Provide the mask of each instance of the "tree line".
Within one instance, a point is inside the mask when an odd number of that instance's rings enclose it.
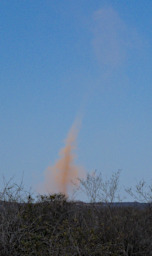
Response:
[[[10,181],[6,183],[0,194],[0,255],[3,256],[43,256],[55,256],[59,255],[64,256],[118,256],[148,256],[152,255],[152,220],[151,187],[148,187],[149,190],[145,189],[146,184],[143,181],[138,184],[135,189],[128,189],[128,193],[137,199],[146,203],[143,208],[136,205],[126,205],[124,208],[123,204],[116,205],[115,201],[119,199],[118,189],[119,177],[119,172],[113,174],[111,178],[105,181],[100,174],[95,173],[87,175],[86,179],[79,180],[79,190],[83,191],[88,197],[89,203],[69,200],[65,195],[61,194],[39,195],[34,199],[31,193],[24,193],[22,184],[18,185]]]

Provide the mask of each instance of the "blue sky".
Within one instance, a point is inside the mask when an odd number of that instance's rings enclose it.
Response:
[[[83,113],[83,118],[77,144],[77,163],[83,166],[89,172],[95,169],[102,172],[106,176],[110,176],[112,172],[122,168],[121,183],[125,186],[133,185],[142,178],[151,182],[152,158],[152,76],[151,68],[152,58],[152,20],[151,16],[152,4],[151,0],[143,1],[126,1],[70,0],[54,1],[26,0],[18,1],[0,1],[0,174],[8,179],[13,176],[19,182],[24,172],[24,182],[27,187],[34,186],[43,179],[45,169],[56,161],[59,151],[64,145],[64,140],[77,115]]]

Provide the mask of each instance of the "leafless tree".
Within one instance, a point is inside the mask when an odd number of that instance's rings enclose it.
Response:
[[[102,173],[99,173],[95,170],[94,172],[90,174],[89,172],[86,177],[87,178],[82,179],[78,178],[79,182],[79,187],[78,185],[77,190],[83,192],[87,197],[90,202],[112,202],[115,200],[120,200],[118,188],[119,182],[120,170],[112,174],[111,178],[110,179],[106,179],[104,180],[102,176]]]
[[[144,180],[140,180],[142,181],[139,181],[135,187],[136,188],[132,188],[132,187],[126,189],[126,192],[134,199],[140,202],[148,203],[152,203],[152,184],[148,185]]]

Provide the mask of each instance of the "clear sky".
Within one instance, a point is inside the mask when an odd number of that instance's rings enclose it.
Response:
[[[142,178],[151,182],[152,166],[152,75],[151,69],[152,65],[152,0],[124,0],[107,1],[97,0],[17,0],[9,1],[1,0],[0,5],[0,175],[8,179],[13,176],[18,182],[24,173],[24,185],[34,187],[39,181],[43,180],[44,170],[58,159],[58,152],[64,145],[64,140],[77,115],[83,113],[83,118],[77,144],[77,163],[83,166],[89,172],[96,169],[109,177],[112,172],[121,169],[121,183],[125,186],[133,185]]]

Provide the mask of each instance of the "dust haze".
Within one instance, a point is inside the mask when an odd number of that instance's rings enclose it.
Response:
[[[53,166],[49,166],[45,172],[44,175],[44,181],[38,188],[39,192],[48,193],[62,193],[66,195],[73,191],[72,190],[75,186],[74,184],[78,185],[78,177],[84,177],[84,169],[76,164],[75,162],[76,156],[75,152],[76,148],[76,142],[78,134],[79,128],[78,122],[74,122],[65,140],[65,146],[60,150],[59,154],[59,158]]]

